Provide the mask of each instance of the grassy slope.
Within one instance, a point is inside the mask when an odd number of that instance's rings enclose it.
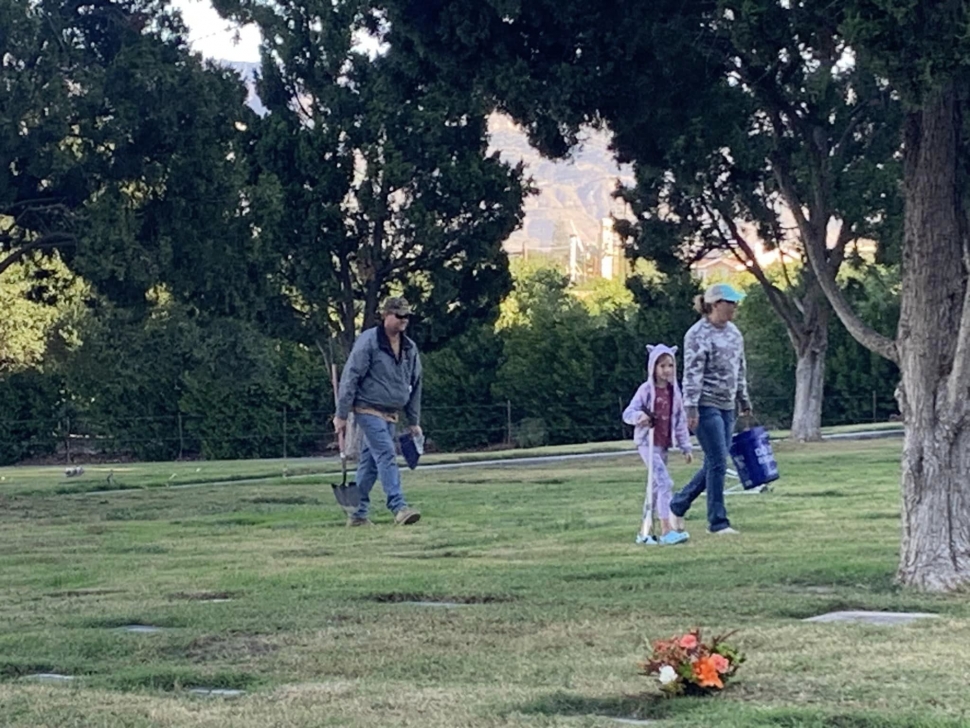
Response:
[[[742,536],[728,539],[704,534],[702,506],[688,522],[694,540],[684,547],[644,550],[633,545],[642,496],[643,470],[631,456],[550,466],[407,473],[406,491],[426,517],[416,528],[394,528],[380,510],[374,529],[346,529],[323,481],[307,479],[182,490],[165,488],[94,495],[57,494],[41,477],[28,488],[0,484],[0,624],[0,724],[14,726],[608,726],[605,715],[662,719],[664,725],[773,726],[962,726],[970,655],[952,646],[970,643],[970,607],[964,597],[933,597],[898,591],[892,584],[899,540],[898,440],[776,447],[784,476],[772,494],[730,497],[729,511]],[[740,628],[737,640],[749,656],[735,684],[715,698],[664,700],[635,667],[645,642],[696,625],[712,633]],[[849,608],[932,611],[941,618],[906,627],[803,623],[803,616]],[[242,687],[249,694],[233,700],[193,697],[183,687]],[[39,685],[23,676],[43,670],[79,675],[72,685]],[[407,598],[472,602],[454,609],[398,603]],[[158,634],[129,634],[116,628],[133,622],[163,626]],[[212,476],[236,474],[236,464],[213,465]],[[677,465],[674,478],[681,484],[690,472]],[[210,603],[199,597],[232,597],[232,602]]]

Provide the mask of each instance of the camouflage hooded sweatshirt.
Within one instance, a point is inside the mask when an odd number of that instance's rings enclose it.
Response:
[[[728,322],[723,326],[714,326],[705,315],[686,332],[684,343],[684,375],[682,388],[684,404],[690,414],[696,414],[697,406],[710,406],[725,410],[734,410],[737,402],[743,411],[750,409],[746,378],[746,368],[743,335],[733,323]]]

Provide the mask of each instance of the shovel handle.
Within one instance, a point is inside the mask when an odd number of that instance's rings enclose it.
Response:
[[[330,370],[331,368],[331,378],[334,396],[335,412],[339,396],[339,388],[336,362],[331,361]],[[345,464],[346,458],[345,453],[344,434],[344,430],[340,429],[337,431],[338,445],[341,459]]]

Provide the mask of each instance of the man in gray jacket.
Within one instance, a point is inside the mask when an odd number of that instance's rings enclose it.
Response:
[[[422,371],[419,353],[414,342],[404,334],[412,312],[409,304],[403,297],[393,297],[386,300],[382,309],[382,323],[363,332],[356,341],[341,376],[334,426],[337,431],[345,431],[349,414],[352,409],[364,438],[355,479],[361,495],[359,509],[348,518],[347,526],[372,526],[368,516],[370,491],[379,477],[386,496],[387,507],[394,515],[394,523],[401,525],[410,525],[418,522],[421,513],[407,505],[401,487],[394,442],[399,413],[403,410],[412,435],[421,437],[420,414]]]

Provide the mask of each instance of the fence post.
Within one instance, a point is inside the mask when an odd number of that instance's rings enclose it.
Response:
[[[283,459],[285,460],[287,457],[287,408],[284,404],[283,413],[283,428],[282,432],[283,436]]]
[[[507,444],[510,448],[513,442],[512,429],[512,425],[511,402],[507,398],[506,406],[507,424],[506,422],[507,430]]]
[[[177,419],[179,442],[179,451],[177,459],[181,461],[184,455],[184,438],[182,416],[180,410],[177,414]]]
[[[64,437],[65,441],[65,455],[67,464],[70,465],[72,461],[70,436],[71,432],[71,422],[70,417],[65,417],[65,433]]]
[[[877,394],[875,390],[872,390],[872,419],[873,423],[877,423]]]
[[[621,440],[626,438],[626,431],[625,429],[622,415],[625,408],[624,407],[622,395],[618,395],[619,415],[619,424],[620,438]]]

